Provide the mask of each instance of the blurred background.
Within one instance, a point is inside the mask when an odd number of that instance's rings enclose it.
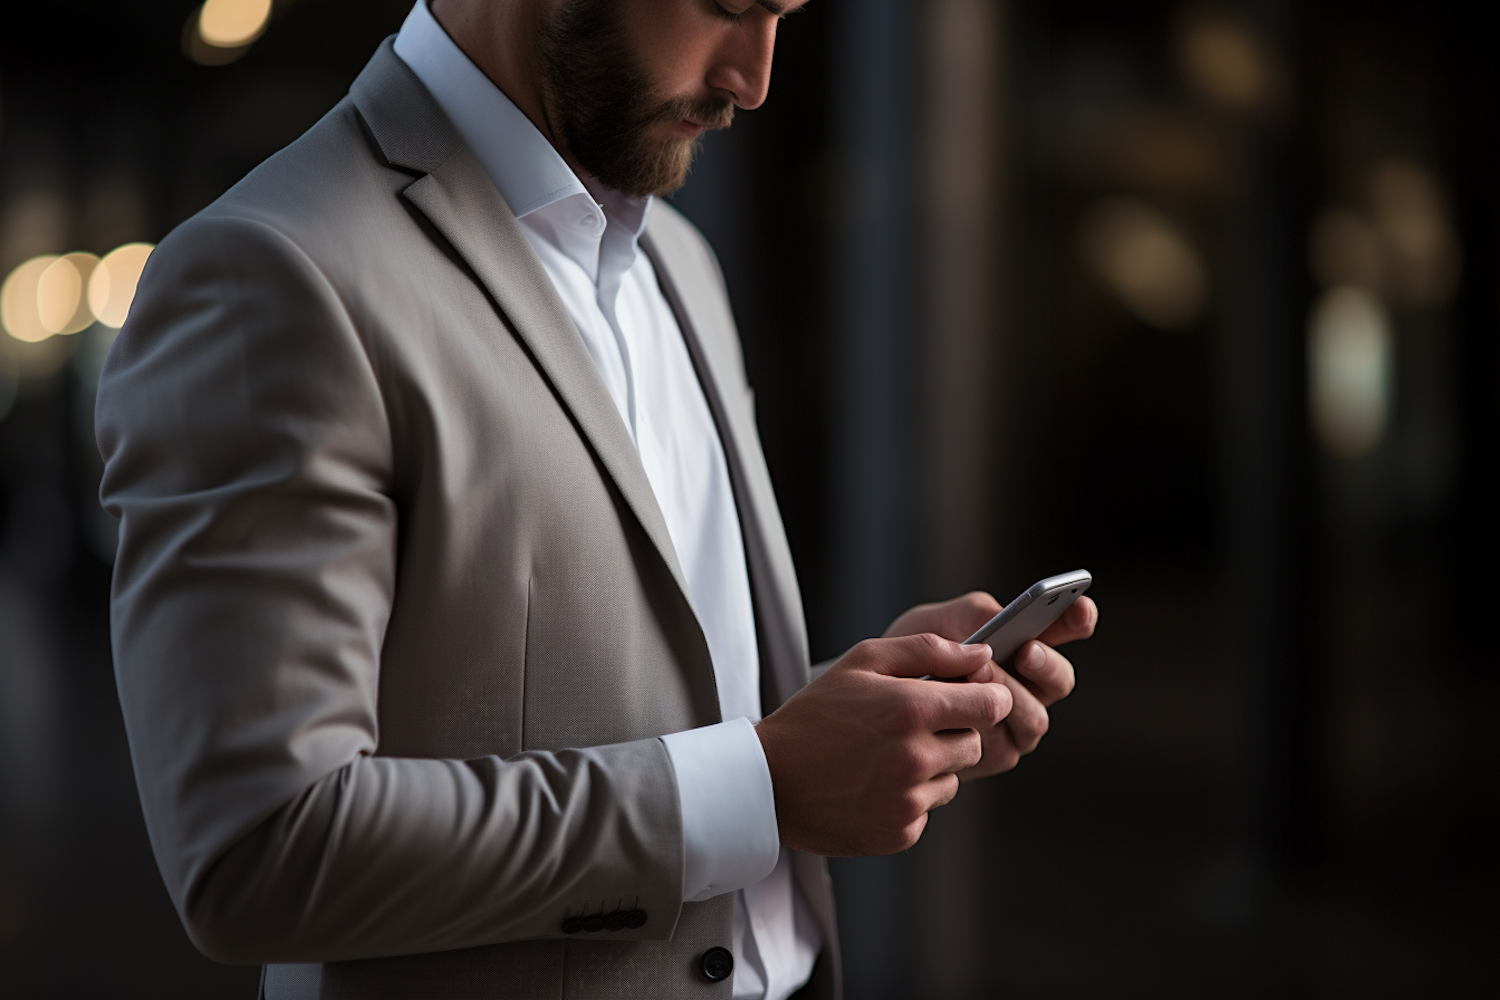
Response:
[[[1040,750],[1010,776],[967,787],[908,855],[836,863],[850,997],[1496,996],[1500,811],[1500,672],[1489,623],[1499,543],[1490,475],[1500,453],[1500,109],[1493,42],[1453,0],[1244,0],[1214,4],[1157,0],[816,0],[783,25],[769,104],[710,141],[678,203],[720,252],[742,328],[764,442],[804,587],[815,658],[833,656],[911,603],[983,587],[1005,600],[1040,576],[1087,566],[1104,617],[1097,638],[1073,652],[1081,681]],[[91,394],[149,246],[336,104],[379,40],[399,27],[408,0],[77,0],[8,5],[0,35],[0,736],[0,972],[7,996],[253,997],[259,972],[200,958],[177,924],[144,835],[111,673],[106,609],[114,526],[98,509]]]

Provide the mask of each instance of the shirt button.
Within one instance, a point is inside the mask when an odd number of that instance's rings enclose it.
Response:
[[[596,215],[590,214],[582,217],[580,223],[586,228],[591,230],[599,228],[599,221]]]

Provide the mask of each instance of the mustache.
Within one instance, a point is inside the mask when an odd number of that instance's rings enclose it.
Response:
[[[655,122],[673,122],[688,120],[709,129],[724,129],[731,126],[736,108],[729,99],[697,100],[686,98],[678,98],[663,102],[652,116]]]

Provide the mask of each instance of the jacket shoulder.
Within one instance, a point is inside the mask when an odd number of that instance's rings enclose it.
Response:
[[[361,234],[356,231],[361,219],[380,214],[382,202],[393,212],[399,211],[395,196],[413,180],[413,175],[388,164],[375,147],[352,100],[346,97],[299,138],[267,159],[188,222],[200,226],[215,219],[236,218],[261,222],[310,250],[331,239],[346,246]]]

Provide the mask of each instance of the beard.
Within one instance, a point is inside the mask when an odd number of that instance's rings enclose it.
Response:
[[[542,24],[538,39],[543,81],[543,102],[555,138],[576,161],[606,187],[637,197],[671,194],[684,184],[701,143],[697,138],[663,134],[662,125],[674,125],[686,119],[711,128],[728,128],[734,113],[734,104],[728,99],[697,100],[659,96],[619,27],[619,0],[567,0]]]

